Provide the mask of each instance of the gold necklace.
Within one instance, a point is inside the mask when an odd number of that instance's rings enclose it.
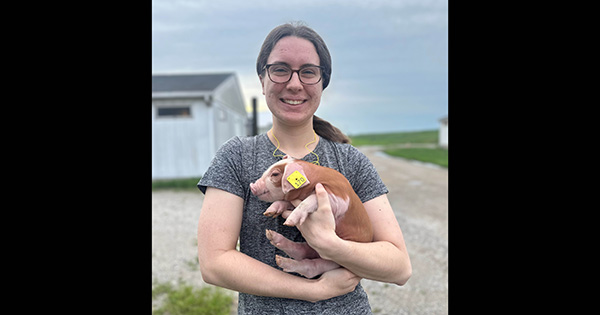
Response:
[[[311,150],[308,149],[308,145],[309,145],[317,141],[317,136],[315,131],[313,129],[314,136],[314,140],[311,141],[305,145],[306,150],[307,150],[311,151],[309,152],[316,156],[317,160],[310,163],[312,163],[317,165],[321,165],[319,163],[319,156]],[[273,156],[276,157],[284,157],[284,155],[278,154],[280,155],[275,155],[275,152],[280,149],[280,144],[278,140],[275,136],[271,129],[271,135],[277,142],[277,146],[275,150],[273,152]]]

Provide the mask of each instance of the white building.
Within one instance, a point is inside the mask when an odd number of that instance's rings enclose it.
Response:
[[[448,118],[447,116],[439,120],[440,121],[439,138],[439,144],[441,147],[448,148]]]
[[[221,74],[176,74],[152,75],[152,179],[182,178],[199,177],[206,171],[217,149],[227,140],[236,135],[246,136],[247,115],[240,86],[235,73],[223,73]]]

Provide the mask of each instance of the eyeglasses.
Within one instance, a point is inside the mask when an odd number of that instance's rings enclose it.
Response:
[[[309,85],[317,84],[321,80],[322,76],[322,71],[325,67],[313,65],[304,66],[297,70],[293,70],[288,66],[284,64],[268,64],[262,69],[266,69],[268,75],[271,81],[275,83],[286,83],[290,81],[292,76],[294,72],[297,72],[300,82],[304,84]]]

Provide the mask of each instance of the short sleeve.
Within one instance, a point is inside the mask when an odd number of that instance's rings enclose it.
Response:
[[[381,179],[377,171],[372,163],[364,154],[351,145],[348,154],[348,162],[350,167],[353,171],[347,176],[353,188],[363,203],[381,195],[389,193],[389,191]]]
[[[221,146],[215,155],[208,169],[200,180],[197,185],[200,190],[205,193],[208,186],[217,188],[229,192],[244,199],[245,188],[241,179],[242,170],[240,169],[242,165],[241,161],[242,157],[241,152],[241,140],[237,137],[233,137]]]

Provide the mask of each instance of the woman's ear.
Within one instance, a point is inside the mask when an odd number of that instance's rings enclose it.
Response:
[[[259,75],[259,79],[261,83],[262,90],[262,94],[265,95],[264,83],[264,79],[262,75]]]

